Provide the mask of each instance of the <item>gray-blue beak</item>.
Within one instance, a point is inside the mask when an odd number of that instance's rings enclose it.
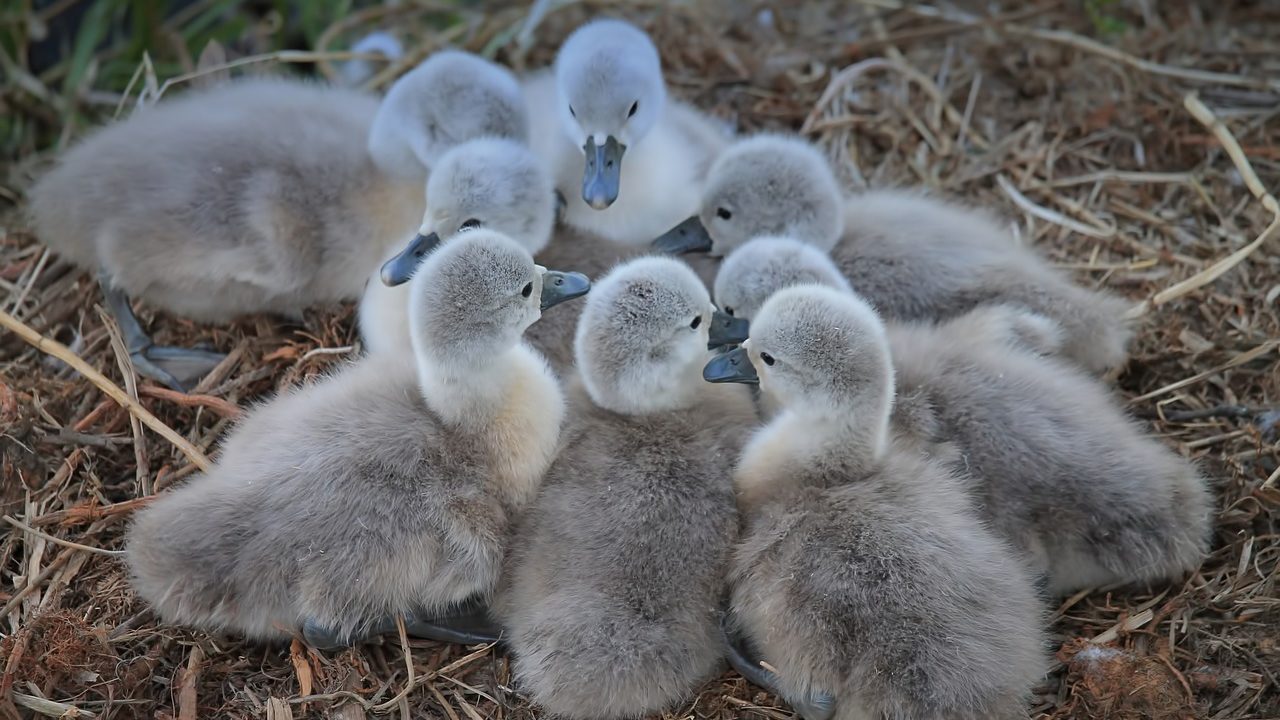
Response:
[[[712,248],[712,239],[699,218],[695,215],[682,222],[654,240],[652,244],[655,249],[668,254],[681,254],[695,252],[709,252]]]
[[[744,318],[738,318],[717,309],[713,315],[709,332],[708,348],[713,350],[722,347],[741,344],[749,338],[749,321]]]
[[[715,357],[706,364],[703,371],[704,380],[713,383],[731,383],[758,384],[759,380],[758,375],[747,354],[746,350],[740,347]]]
[[[584,201],[596,210],[602,210],[608,207],[617,199],[620,189],[621,162],[626,147],[618,142],[613,136],[609,136],[603,146],[597,146],[593,138],[589,137],[584,147],[586,159],[582,195]]]
[[[580,297],[588,293],[591,287],[590,279],[582,273],[553,271],[548,270],[544,273],[542,291],[540,297],[540,306],[543,311],[563,302]]]
[[[386,286],[393,287],[408,282],[414,272],[423,259],[439,244],[440,239],[437,233],[433,232],[428,235],[417,234],[401,252],[384,263],[380,273],[382,281]]]

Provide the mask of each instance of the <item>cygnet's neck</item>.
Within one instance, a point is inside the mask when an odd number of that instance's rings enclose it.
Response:
[[[480,438],[482,444],[490,449],[493,485],[508,506],[514,509],[524,508],[535,496],[543,476],[554,458],[564,414],[564,401],[558,384],[542,357],[521,342],[480,362],[431,363],[429,354],[416,352],[420,390],[425,403],[444,423]]]
[[[821,411],[799,405],[783,407],[773,420],[756,434],[745,448],[735,476],[740,506],[746,511],[774,499],[784,496],[806,478],[821,478],[829,473],[856,471],[874,468],[886,456],[889,440],[889,417],[893,400],[891,387],[882,400],[837,412]]]
[[[605,409],[625,415],[646,415],[685,410],[701,401],[701,392],[706,384],[701,375],[701,369],[707,359],[703,358],[700,362],[690,363],[676,376],[663,378],[662,383],[629,383],[625,376],[615,380],[626,387],[616,388],[606,397],[585,377],[584,382],[594,402]]]
[[[482,357],[469,357],[464,360],[435,361],[436,354],[423,348],[420,338],[414,336],[412,340],[417,367],[420,389],[426,405],[447,424],[466,430],[480,431],[490,425],[494,419],[504,412],[512,383],[529,382],[527,367],[531,351],[520,342],[503,351]]]

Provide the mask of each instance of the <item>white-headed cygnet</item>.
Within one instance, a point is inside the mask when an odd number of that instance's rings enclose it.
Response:
[[[552,170],[555,184],[565,203],[563,221],[571,227],[623,244],[644,244],[696,211],[706,173],[714,157],[727,144],[729,135],[692,107],[668,98],[657,50],[645,32],[622,20],[596,20],[577,29],[562,44],[552,69],[535,74],[525,82],[533,147]]]
[[[757,420],[746,388],[713,387],[701,381],[701,369],[707,358],[707,327],[713,310],[709,295],[692,270],[672,258],[630,260],[596,283],[579,323],[576,346],[580,383],[566,391],[569,407],[561,449],[534,504],[523,515],[511,546],[497,609],[513,654],[516,683],[547,711],[563,717],[600,720],[647,716],[687,697],[720,667],[723,653],[718,621],[725,574],[738,523],[731,481],[732,460]]]
[[[774,294],[752,323],[750,339],[742,347],[714,359],[705,370],[711,382],[759,381],[762,391],[777,396],[784,410],[745,447],[734,476],[745,532],[734,556],[728,631],[740,661],[757,651],[778,673],[744,667],[747,676],[767,675],[772,688],[810,718],[917,718],[980,719],[1025,717],[1025,699],[1046,668],[1041,632],[1042,616],[1029,573],[1009,548],[979,521],[959,477],[915,442],[891,436],[889,422],[894,392],[894,375],[883,325],[870,306],[850,293],[818,286],[799,286]]]
[[[382,266],[379,277],[369,280],[359,307],[359,327],[365,347],[372,354],[410,351],[407,284],[418,263],[438,244],[475,229],[487,228],[517,239],[528,253],[536,255],[547,245],[552,231],[555,201],[549,176],[526,146],[513,139],[485,138],[467,141],[446,152],[434,166],[427,184],[428,209],[417,236]]]
[[[379,108],[368,137],[368,152],[385,172],[404,179],[422,182],[447,152],[466,141],[486,137],[503,137],[527,143],[529,127],[523,96],[517,79],[508,69],[470,53],[454,50],[444,50],[433,54],[411,71],[399,78],[388,91]]]
[[[31,209],[38,237],[61,255],[98,273],[108,306],[118,320],[137,370],[180,390],[208,371],[222,356],[189,349],[155,346],[130,308],[130,295],[193,320],[222,321],[245,313],[266,312],[296,315],[309,305],[357,298],[389,250],[402,246],[422,217],[425,168],[449,144],[474,136],[526,131],[521,98],[511,104],[517,117],[494,114],[501,103],[482,101],[494,95],[461,90],[494,87],[479,83],[494,71],[480,58],[453,52],[436,54],[396,83],[381,108],[375,95],[287,79],[243,79],[166,100],[96,132],[70,150],[32,190]],[[504,130],[495,118],[512,126]]]
[[[250,413],[227,440],[215,468],[162,496],[140,513],[128,533],[126,549],[134,586],[165,621],[265,640],[285,639],[299,632],[315,646],[330,647],[353,642],[404,617],[413,633],[421,620],[445,614],[475,598],[484,603],[498,581],[510,521],[534,496],[556,449],[565,405],[559,386],[540,356],[521,342],[521,334],[559,297],[546,272],[514,240],[480,229],[433,252],[410,283],[413,354],[370,357],[311,386],[285,394]]]
[[[1055,596],[1098,585],[1165,580],[1181,576],[1201,563],[1209,536],[1211,499],[1204,481],[1191,465],[1134,425],[1104,386],[1078,368],[1054,357],[1060,349],[1062,330],[1048,318],[1015,306],[984,306],[942,323],[889,323],[888,332],[899,393],[894,413],[894,426],[929,440],[954,445],[973,484],[970,491],[986,521],[1024,554]],[[734,317],[717,313],[711,332],[712,345],[732,344],[755,332],[746,324],[775,292],[793,285],[816,283],[848,292],[848,286],[828,256],[797,240],[759,237],[737,249],[725,261],[715,282],[717,303]]]
[[[1101,372],[1123,363],[1130,331],[1122,317],[1127,307],[1119,298],[1077,286],[1032,250],[1020,246],[985,213],[903,190],[875,190],[844,197],[828,161],[815,147],[797,138],[764,134],[735,143],[719,156],[709,173],[699,214],[655,242],[659,248],[673,252],[703,250],[724,257],[752,238],[764,235],[784,235],[808,242],[829,253],[855,290],[873,304],[887,321],[943,320],[985,304],[1017,304],[1052,318],[1065,330],[1064,354],[1092,372]]]

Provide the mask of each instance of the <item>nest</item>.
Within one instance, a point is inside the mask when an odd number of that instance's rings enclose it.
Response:
[[[1280,401],[1278,208],[1267,192],[1280,178],[1279,10],[1265,3],[1067,2],[984,4],[977,14],[952,6],[826,0],[810,3],[571,4],[557,9],[412,3],[362,8],[313,31],[308,53],[265,52],[290,17],[250,24],[226,44],[236,73],[306,69],[333,76],[336,49],[374,28],[394,28],[410,50],[402,62],[379,66],[369,83],[379,88],[444,42],[490,53],[519,70],[544,65],[570,29],[598,12],[625,16],[648,29],[658,43],[673,92],[746,131],[798,130],[829,152],[848,187],[919,186],[1003,213],[1017,236],[1090,287],[1104,287],[1132,299],[1139,327],[1129,364],[1112,379],[1131,411],[1165,442],[1201,464],[1218,500],[1212,553],[1183,583],[1146,589],[1102,589],[1068,598],[1052,613],[1049,648],[1059,661],[1033,697],[1032,712],[1048,718],[1280,717],[1280,449],[1276,435]],[[183,90],[160,80],[196,66],[185,48],[158,71],[148,58],[128,93],[110,71],[121,46],[109,44],[87,64],[29,73],[2,45],[6,70],[0,95],[6,118],[0,282],[7,331],[0,335],[0,514],[0,717],[368,717],[523,718],[540,714],[512,689],[509,662],[501,651],[396,639],[324,655],[301,646],[269,648],[159,624],[131,591],[118,552],[130,514],[156,493],[196,471],[246,405],[349,361],[357,352],[352,307],[317,308],[299,322],[257,316],[214,328],[159,314],[147,317],[158,342],[186,346],[204,342],[231,354],[186,397],[136,380],[115,348],[93,279],[49,254],[26,229],[21,196],[35,174],[81,131],[144,96]],[[779,701],[726,672],[670,716],[788,718]],[[88,372],[73,372],[56,341],[72,344]],[[183,37],[194,11],[160,26]]]

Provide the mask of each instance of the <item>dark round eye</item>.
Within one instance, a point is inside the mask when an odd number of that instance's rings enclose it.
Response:
[[[629,118],[634,116],[638,110],[638,101],[634,101],[629,110],[628,117]]]
[[[526,298],[530,297],[532,293],[533,289],[533,283],[529,281],[524,287],[521,292],[522,296]]]
[[[765,352],[761,352],[760,355],[761,360],[768,366],[773,366],[776,362],[774,357],[769,354]]]
[[[734,315],[734,309],[730,307],[726,307],[725,306],[724,311],[727,315],[732,316]]]
[[[732,213],[728,209],[721,207],[716,210],[716,216],[722,219],[727,220],[732,218]]]
[[[462,231],[467,231],[480,228],[482,224],[480,220],[472,218],[463,222],[459,229]]]
[[[572,117],[576,118],[576,113],[571,104],[569,107],[569,111]]]
[[[690,328],[696,330],[700,325],[702,320],[702,316],[696,316],[690,324]]]

